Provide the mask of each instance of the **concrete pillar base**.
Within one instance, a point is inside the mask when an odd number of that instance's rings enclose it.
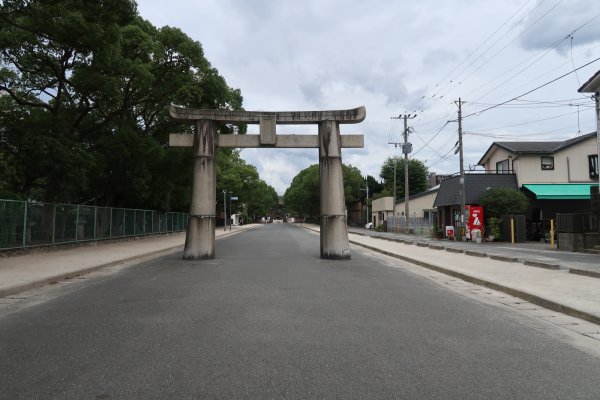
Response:
[[[320,237],[321,239],[321,251],[320,258],[322,259],[339,260],[347,260],[351,259],[346,221],[346,216],[322,216],[321,223]]]
[[[190,216],[188,222],[183,259],[188,260],[198,260],[215,259],[215,216]]]

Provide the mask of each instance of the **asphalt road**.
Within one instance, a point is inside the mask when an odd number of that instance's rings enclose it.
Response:
[[[327,261],[319,259],[319,236],[286,224],[270,224],[217,242],[217,260],[196,262],[182,261],[179,254],[164,257],[81,283],[45,301],[0,316],[0,399],[217,399],[232,398],[255,399],[323,399],[600,399],[600,360],[521,322],[504,309],[463,296],[401,268],[394,268],[354,248],[351,261]]]

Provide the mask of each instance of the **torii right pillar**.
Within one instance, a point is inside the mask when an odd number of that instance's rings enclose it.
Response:
[[[319,154],[320,176],[320,206],[321,210],[320,243],[321,259],[327,259],[346,260],[351,258],[347,226],[341,153],[341,140],[338,120],[326,120],[319,123]]]

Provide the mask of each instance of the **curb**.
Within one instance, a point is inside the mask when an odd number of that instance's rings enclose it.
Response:
[[[83,275],[105,268],[111,267],[116,265],[139,260],[140,262],[172,253],[184,246],[182,245],[177,245],[163,249],[136,255],[102,264],[78,270],[55,275],[38,280],[29,282],[23,284],[5,288],[0,290],[0,298],[11,296],[25,291],[60,282],[61,281],[74,278]],[[244,229],[235,231],[229,231],[215,238],[217,240],[230,237],[245,231],[257,228],[258,226],[250,226]]]
[[[479,257],[484,258],[489,256],[487,255],[489,254],[476,251],[468,250],[464,250],[464,254],[470,256]]]
[[[560,269],[560,265],[556,264],[553,264],[540,261],[528,260],[524,260],[523,263],[524,265],[554,270],[556,270]]]
[[[0,298],[10,296],[25,291],[48,285],[57,283],[61,281],[74,278],[78,276],[90,273],[100,269],[114,266],[119,264],[131,262],[140,259],[140,261],[145,258],[151,259],[174,251],[183,245],[178,245],[165,249],[158,250],[151,252],[133,256],[83,269],[47,277],[43,279],[26,283],[21,285],[9,287],[4,289],[0,289]]]
[[[569,273],[590,277],[596,278],[600,278],[600,273],[592,271],[577,269],[570,268],[569,271]]]
[[[464,253],[464,250],[460,249],[458,249],[450,247],[446,247],[445,249],[447,252],[458,253]]]
[[[425,268],[458,278],[471,283],[497,290],[522,299],[545,308],[582,319],[600,325],[600,316],[581,311],[538,296],[489,281],[458,272],[442,267],[405,256],[393,253],[360,243],[350,239],[350,243],[411,263]]]
[[[495,255],[491,254],[493,255],[489,255],[489,258],[493,260],[499,261],[510,262],[518,262],[518,258],[514,257],[505,256],[499,255]]]

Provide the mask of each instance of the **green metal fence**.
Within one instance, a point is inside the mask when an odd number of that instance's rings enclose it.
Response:
[[[169,212],[165,213],[149,210],[114,208],[64,204],[41,203],[9,200],[0,200],[0,249],[10,249],[119,238],[182,231],[187,227],[188,217],[186,213]]]

